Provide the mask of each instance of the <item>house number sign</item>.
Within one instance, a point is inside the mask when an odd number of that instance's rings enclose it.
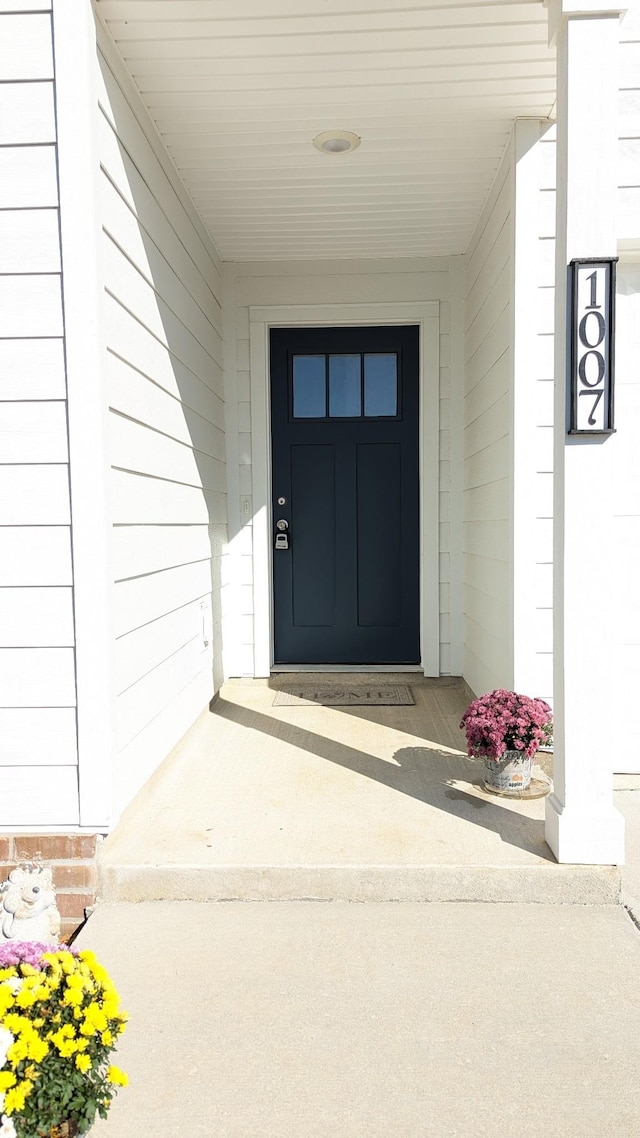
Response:
[[[613,432],[614,346],[615,266],[617,258],[607,259],[578,259],[571,262],[572,315],[571,322],[571,397],[570,434],[608,434]]]

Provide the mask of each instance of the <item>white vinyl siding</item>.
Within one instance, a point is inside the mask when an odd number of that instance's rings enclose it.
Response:
[[[220,562],[226,535],[226,493],[220,285],[220,267],[217,255],[155,135],[147,115],[104,34],[99,34],[99,132],[108,386],[110,410],[109,436],[113,533],[115,670],[117,736],[116,809],[122,809],[205,707],[222,681]]]
[[[510,143],[490,196],[465,256],[466,298],[465,333],[464,451],[464,617],[465,625],[464,676],[475,694],[508,684],[512,668],[510,515],[511,469],[511,388],[513,363],[511,342],[514,235],[513,197],[514,193],[513,147]]]
[[[0,827],[78,825],[78,797],[73,605],[65,367],[64,358],[51,16],[50,5],[38,4],[25,13],[6,11],[0,14],[0,66],[3,112],[0,128],[0,488]]]
[[[536,563],[534,589],[536,624],[533,649],[535,653],[534,674],[537,681],[534,693],[552,703],[553,697],[553,444],[554,410],[554,312],[555,278],[555,152],[556,127],[552,126],[545,129],[538,145],[538,164],[540,183],[537,223],[538,242],[537,269],[536,375],[535,420],[536,446],[536,467],[532,529]]]
[[[233,412],[236,419],[234,471],[229,470],[230,501],[229,507],[233,536],[234,567],[225,569],[225,592],[230,595],[223,608],[230,613],[228,642],[231,647],[225,664],[228,675],[254,675],[253,551],[252,534],[252,427],[250,393],[249,306],[393,303],[440,301],[440,346],[439,405],[440,513],[439,534],[428,535],[427,540],[437,542],[440,553],[440,622],[439,637],[441,674],[452,673],[451,632],[451,554],[450,467],[452,419],[451,412],[451,261],[446,257],[360,261],[247,263],[235,265],[230,304],[235,306],[235,326],[230,330],[235,336],[235,358],[228,361],[230,417]]]
[[[618,181],[618,229],[620,240],[637,242],[640,238],[640,10],[637,5],[630,4],[620,26],[620,75],[619,112]]]
[[[607,752],[612,758],[615,771],[640,773],[640,748],[635,729],[637,700],[640,687],[640,594],[638,589],[636,569],[640,544],[640,391],[640,252],[633,263],[622,262],[618,267],[616,323],[615,434],[607,443],[612,452],[612,472],[616,492],[612,495],[611,544],[611,580],[607,589],[613,633],[613,678],[616,696],[615,715],[611,716]]]

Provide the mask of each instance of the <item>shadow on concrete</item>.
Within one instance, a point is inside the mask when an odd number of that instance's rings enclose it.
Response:
[[[465,734],[460,728],[460,720],[473,695],[462,677],[456,676],[426,677],[419,673],[370,673],[365,668],[359,673],[273,673],[267,685],[274,693],[286,693],[297,696],[301,689],[315,686],[354,689],[379,686],[407,686],[412,693],[413,702],[409,704],[384,703],[322,704],[315,705],[330,707],[332,712],[387,725],[397,728],[399,716],[406,717],[406,723],[401,726],[415,737],[428,739],[429,744],[440,743],[443,747],[466,750]],[[428,737],[424,733],[425,725],[428,729]]]
[[[406,795],[454,816],[462,818],[497,834],[503,842],[531,853],[549,862],[556,863],[544,839],[544,823],[519,811],[515,804],[502,799],[499,803],[490,799],[482,789],[482,765],[479,761],[433,743],[422,746],[401,748],[393,754],[393,763],[291,723],[276,719],[219,697],[212,707],[212,713],[237,723],[246,729],[263,733],[368,778],[373,779],[397,793]]]

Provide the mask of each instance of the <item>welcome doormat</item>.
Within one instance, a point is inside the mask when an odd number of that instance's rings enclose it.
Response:
[[[298,706],[311,705],[334,706],[389,706],[414,705],[414,699],[409,686],[400,684],[384,684],[352,685],[323,683],[319,684],[300,685],[276,692],[273,701],[273,706]]]

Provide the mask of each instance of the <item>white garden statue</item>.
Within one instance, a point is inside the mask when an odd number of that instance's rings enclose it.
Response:
[[[47,944],[58,944],[60,932],[60,915],[56,905],[56,898],[51,869],[33,864],[23,864],[12,870],[7,879],[0,886],[0,944],[3,940],[24,941],[35,941]]]

